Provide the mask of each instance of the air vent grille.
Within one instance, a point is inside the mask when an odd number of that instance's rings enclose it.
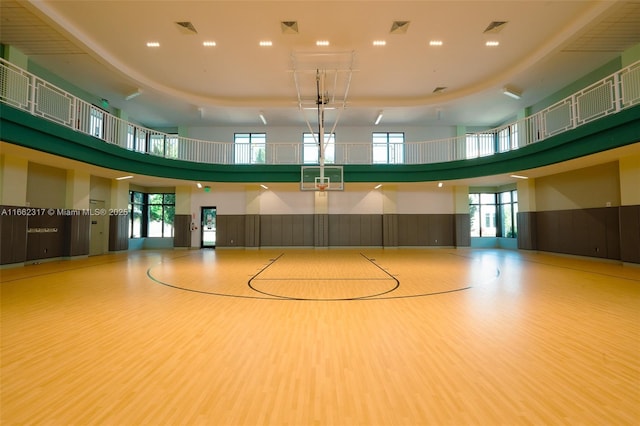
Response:
[[[176,23],[181,31],[182,32],[186,34],[196,34],[198,33],[195,27],[192,22],[186,21],[178,21],[174,23]]]
[[[299,30],[298,29],[298,22],[296,21],[281,21],[281,30],[283,34],[298,34]]]
[[[390,31],[391,34],[402,34],[406,33],[409,27],[410,21],[394,21],[392,24]]]
[[[487,27],[484,31],[483,33],[487,34],[496,34],[502,31],[505,27],[508,22],[509,21],[492,21]]]

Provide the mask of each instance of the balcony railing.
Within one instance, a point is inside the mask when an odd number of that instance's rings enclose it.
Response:
[[[251,159],[256,146],[193,139],[161,132],[125,121],[0,58],[0,101],[14,107],[128,150],[139,152],[149,155],[200,163],[221,164],[239,164],[238,159]],[[473,134],[443,139],[418,142],[405,142],[401,147],[389,145],[388,149],[393,151],[393,164],[430,164],[475,158],[513,150],[538,142],[640,103],[640,60],[531,116],[496,128]],[[267,142],[262,148],[265,152],[258,157],[261,164],[304,164],[303,144],[299,142]],[[380,163],[374,156],[373,143],[342,143],[335,142],[333,163],[343,165]]]

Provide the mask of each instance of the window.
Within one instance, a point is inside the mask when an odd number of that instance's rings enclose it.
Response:
[[[165,152],[165,142],[164,135],[160,134],[150,134],[149,139],[149,153],[158,156],[164,156]]]
[[[92,135],[98,138],[103,138],[103,132],[104,112],[94,107],[91,107],[90,114],[90,130]]]
[[[517,235],[517,214],[518,210],[517,199],[517,190],[496,193],[478,193],[469,195],[471,230],[471,237],[498,237],[515,238]]]
[[[147,151],[147,132],[144,130],[136,127],[135,132],[136,138],[135,136],[136,145],[135,149],[136,151],[146,153]]]
[[[373,163],[392,164],[402,164],[404,161],[404,133],[400,132],[389,133],[377,132],[372,134],[372,140],[373,146],[372,150],[373,154]]]
[[[495,145],[495,134],[491,133],[475,133],[466,135],[466,158],[475,158],[494,154],[496,148]]]
[[[518,130],[517,123],[514,123],[503,129],[498,132],[498,148],[500,152],[503,152],[515,149],[518,149]]]
[[[319,137],[319,133],[309,133],[307,132],[303,134],[303,160],[304,164],[319,164],[319,148],[318,143]],[[335,133],[324,134],[324,138],[325,146],[324,151],[325,163],[333,164],[335,161]]]
[[[135,127],[128,123],[127,128],[127,137],[126,148],[129,150],[135,150]]]
[[[494,237],[497,235],[496,220],[497,202],[496,204],[496,194],[492,193],[482,193],[478,194],[469,194],[471,228],[471,237]]]
[[[172,237],[175,212],[175,194],[158,193],[152,194],[147,194],[135,191],[130,191],[130,201],[129,206],[130,216],[130,238],[153,237]]]
[[[148,216],[148,237],[172,237],[175,211],[175,194],[147,194],[148,200],[147,208]]]
[[[499,212],[501,225],[500,228],[500,236],[508,238],[513,238],[517,237],[517,216],[518,210],[517,193],[516,189],[511,191],[498,193],[499,199]]]
[[[266,133],[236,133],[234,136],[235,164],[264,164],[266,161]]]
[[[130,219],[130,227],[129,225],[130,233],[129,238],[139,238],[143,236],[142,232],[143,228],[144,194],[140,192],[130,191],[129,215]]]
[[[174,158],[174,159],[178,158],[178,143],[179,139],[178,135],[169,135],[166,137],[165,148],[165,157],[168,158]]]

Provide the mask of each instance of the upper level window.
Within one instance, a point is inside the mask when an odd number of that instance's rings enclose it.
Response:
[[[500,152],[503,152],[519,148],[518,147],[518,127],[516,122],[504,128],[498,132],[498,148]]]
[[[136,127],[135,132],[135,147],[136,151],[146,153],[147,151],[147,132],[144,130]]]
[[[234,146],[235,164],[264,164],[266,161],[266,133],[236,133],[234,136]]]
[[[127,126],[127,135],[126,148],[129,150],[135,150],[135,128],[133,125],[129,124]]]
[[[169,158],[178,158],[178,135],[153,134],[149,134],[149,153],[158,156]]]
[[[319,133],[311,133],[305,132],[303,135],[303,160],[304,164],[319,164]],[[325,163],[331,164],[335,162],[335,133],[324,134],[324,151]]]
[[[150,134],[149,139],[149,153],[158,156],[165,156],[165,139],[163,134]]]
[[[178,142],[179,140],[178,135],[172,134],[166,136],[165,143],[165,158],[178,158]]]
[[[394,164],[400,164],[404,162],[404,141],[405,137],[403,132],[376,132],[372,134],[373,151],[373,163]]]
[[[101,110],[91,106],[90,115],[90,129],[92,135],[98,138],[103,138],[103,132],[104,112]]]
[[[495,133],[473,133],[466,135],[466,158],[474,158],[491,155],[495,153],[496,148],[495,146],[496,142]]]

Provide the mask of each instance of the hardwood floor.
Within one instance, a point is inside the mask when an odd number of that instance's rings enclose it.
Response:
[[[539,253],[465,249],[286,249],[131,252],[1,270],[0,424],[69,425],[498,425],[640,425],[640,267]]]

